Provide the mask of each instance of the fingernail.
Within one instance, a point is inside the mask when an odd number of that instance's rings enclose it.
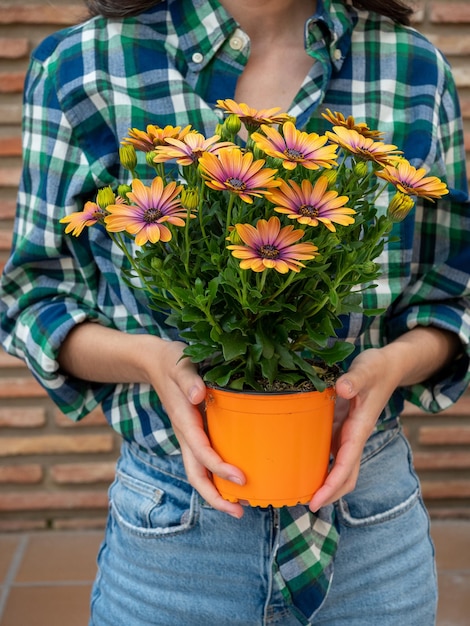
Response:
[[[230,476],[226,479],[228,480],[235,483],[239,485],[243,485],[244,484],[241,478],[237,476]]]
[[[195,399],[198,393],[198,388],[195,386],[193,386],[189,391],[189,398],[190,402],[194,403],[195,401]]]

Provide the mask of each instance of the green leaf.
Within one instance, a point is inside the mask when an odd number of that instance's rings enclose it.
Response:
[[[245,354],[247,346],[247,339],[239,332],[235,331],[228,334],[223,334],[220,338],[220,342],[222,346],[224,357],[226,361],[230,361]]]

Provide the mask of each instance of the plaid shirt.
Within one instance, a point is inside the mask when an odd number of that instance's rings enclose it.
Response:
[[[142,384],[102,385],[76,380],[60,371],[56,355],[65,336],[75,325],[88,319],[130,333],[149,333],[172,338],[162,319],[149,310],[144,294],[129,290],[119,277],[123,259],[100,228],[93,228],[76,238],[65,236],[59,218],[82,207],[99,186],[113,185],[127,176],[118,163],[118,146],[130,127],[145,128],[147,124],[193,126],[210,137],[222,114],[213,108],[217,99],[234,98],[235,86],[249,55],[250,41],[216,0],[169,0],[134,18],[105,20],[99,17],[51,36],[34,51],[26,83],[24,118],[24,169],[19,196],[13,250],[1,283],[1,331],[4,348],[23,359],[60,408],[77,421],[100,403],[111,425],[125,438],[161,455],[180,453],[168,417],[152,389]],[[462,356],[441,377],[396,391],[382,415],[377,428],[393,426],[406,398],[430,412],[446,408],[462,394],[468,382],[469,286],[470,248],[467,241],[470,228],[461,121],[454,84],[446,60],[422,35],[375,14],[357,11],[337,0],[319,0],[317,12],[305,25],[305,47],[315,61],[289,112],[305,130],[323,133],[329,125],[320,115],[326,107],[386,132],[384,142],[398,145],[415,167],[425,167],[447,183],[452,193],[437,204],[419,202],[405,221],[395,226],[399,241],[389,244],[380,259],[384,272],[375,290],[366,294],[367,306],[387,309],[380,318],[354,314],[345,319],[341,337],[356,343],[357,351],[382,345],[418,325],[432,325],[458,333],[464,346]],[[323,553],[332,553],[330,540],[336,541],[334,524],[310,520],[307,509],[295,507],[289,520],[282,516],[281,547],[283,580],[296,581],[286,594],[312,590],[300,554],[313,548],[315,526],[319,526]],[[324,591],[329,582],[315,576],[315,585]],[[324,572],[328,572],[332,560],[319,558]],[[300,546],[293,537],[300,532],[308,545]]]

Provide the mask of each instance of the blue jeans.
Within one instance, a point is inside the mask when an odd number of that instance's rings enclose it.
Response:
[[[105,538],[98,557],[99,570],[92,593],[90,626],[258,626],[271,624],[279,626],[299,626],[299,622],[283,599],[272,578],[271,567],[277,531],[271,509],[248,508],[240,521],[214,510],[202,501],[187,482],[180,456],[157,458],[125,443],[118,463],[116,479],[110,489],[110,513]],[[433,549],[429,536],[428,518],[422,503],[417,479],[412,469],[409,447],[400,430],[374,434],[367,444],[356,489],[337,504],[341,535],[331,592],[311,623],[323,626],[429,626],[435,625],[436,581]]]

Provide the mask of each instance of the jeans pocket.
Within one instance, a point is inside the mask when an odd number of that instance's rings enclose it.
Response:
[[[388,433],[379,433],[374,437],[381,438],[380,445],[376,445],[372,453],[368,450],[364,456],[355,490],[340,499],[337,504],[337,508],[340,519],[345,525],[352,527],[367,526],[384,522],[395,518],[406,512],[420,500],[420,485],[412,466],[411,453],[408,443],[400,431],[392,431]]]
[[[153,465],[148,465],[137,458],[133,459],[130,454],[119,461],[115,479],[109,492],[111,514],[117,523],[134,533],[147,536],[168,536],[188,530],[196,523],[198,500],[196,493],[187,481],[179,477],[160,470]]]

